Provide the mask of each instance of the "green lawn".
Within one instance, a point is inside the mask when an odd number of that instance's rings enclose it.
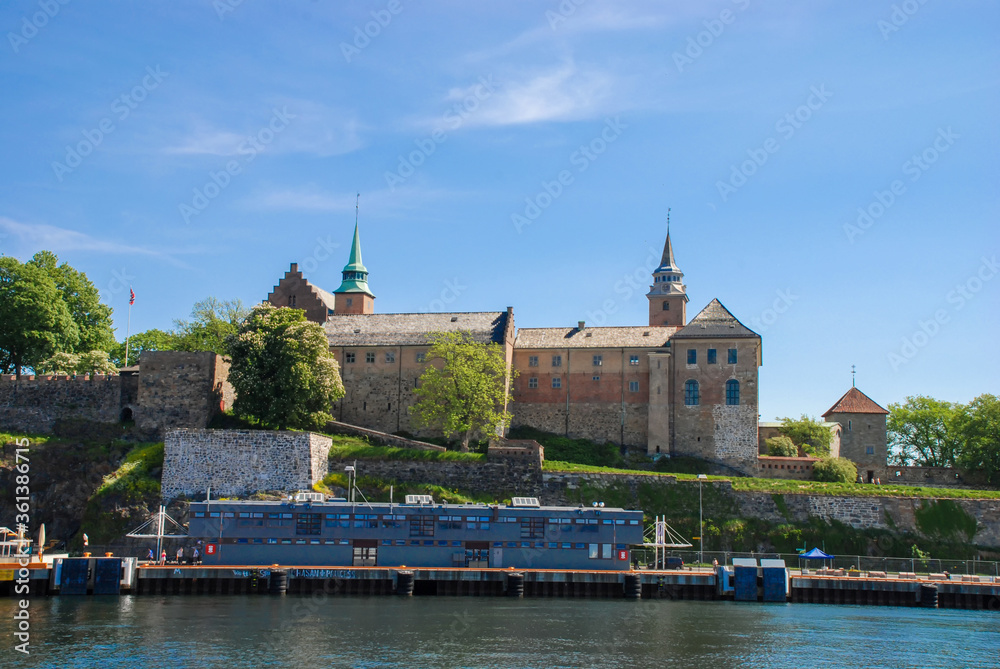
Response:
[[[793,493],[830,495],[939,498],[1000,499],[1000,490],[977,490],[897,485],[883,485],[831,483],[785,479],[777,479],[719,476],[708,476],[706,480],[713,481],[725,480],[730,481],[734,490],[751,491],[779,494]],[[545,471],[560,472],[638,474],[653,476],[661,475],[674,477],[681,481],[696,481],[698,475],[683,473],[655,472],[610,468],[555,461],[545,461],[543,467]]]
[[[361,438],[343,435],[330,435],[332,442],[329,458],[336,459],[381,460],[462,461],[478,462],[485,460],[485,455],[478,453],[464,453],[456,451],[448,451],[426,450],[379,446],[375,446]]]

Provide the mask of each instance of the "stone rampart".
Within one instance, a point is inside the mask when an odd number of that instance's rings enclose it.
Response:
[[[11,375],[3,375],[0,379],[0,430],[33,434],[51,434],[58,421],[65,420],[113,423],[120,419],[121,382],[119,376],[23,376],[19,382]]]
[[[340,434],[364,438],[373,443],[389,447],[410,448],[424,450],[446,451],[444,447],[383,432],[337,421],[328,423],[324,428],[327,433]]]
[[[214,496],[244,496],[258,492],[287,492],[310,489],[328,473],[328,457],[332,441],[327,437],[313,433],[257,430],[222,430],[175,429],[166,432],[161,494],[166,501],[181,495],[191,496],[202,495],[210,488]]]

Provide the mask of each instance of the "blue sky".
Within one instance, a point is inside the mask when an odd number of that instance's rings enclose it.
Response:
[[[206,295],[260,302],[293,261],[322,288],[335,289],[348,252],[358,192],[364,257],[379,312],[513,309],[522,327],[646,323],[648,276],[662,249],[667,209],[678,263],[687,276],[691,317],[715,296],[762,337],[761,418],[823,412],[851,385],[851,365],[858,365],[858,386],[883,405],[917,393],[958,401],[1000,391],[998,241],[999,6],[984,2],[600,2],[254,2],[36,2],[4,2],[0,51],[0,252],[25,259],[44,247],[89,274],[115,312],[119,335],[124,337],[128,283],[137,291],[131,329],[167,328]]]

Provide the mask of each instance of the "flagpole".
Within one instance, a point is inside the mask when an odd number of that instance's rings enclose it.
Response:
[[[128,312],[127,325],[127,331],[125,353],[125,362],[124,366],[128,368],[129,341],[130,335],[130,322],[132,302],[134,301],[131,296],[133,295],[131,287],[130,288],[130,296]]]

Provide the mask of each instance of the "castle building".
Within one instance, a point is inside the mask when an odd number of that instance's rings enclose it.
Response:
[[[855,387],[851,387],[822,417],[829,422],[839,423],[841,427],[840,442],[840,456],[853,461],[857,466],[859,475],[868,482],[885,476],[888,453],[887,442],[887,417],[889,412]]]
[[[513,426],[529,426],[557,434],[644,449],[651,454],[690,455],[749,471],[757,466],[758,369],[761,364],[761,339],[715,299],[688,323],[686,316],[688,297],[683,273],[676,262],[669,232],[648,293],[649,319],[646,325],[615,327],[589,327],[582,320],[574,327],[524,328],[515,331],[512,307],[497,312],[400,314],[375,314],[357,226],[341,286],[331,294],[309,283],[294,263],[268,296],[270,304],[305,309],[307,318],[323,325],[342,372],[346,395],[332,410],[338,420],[382,431],[419,433],[411,427],[408,409],[417,401],[413,391],[424,368],[432,334],[444,331],[469,331],[476,340],[502,345],[509,368],[519,372],[512,389]]]

